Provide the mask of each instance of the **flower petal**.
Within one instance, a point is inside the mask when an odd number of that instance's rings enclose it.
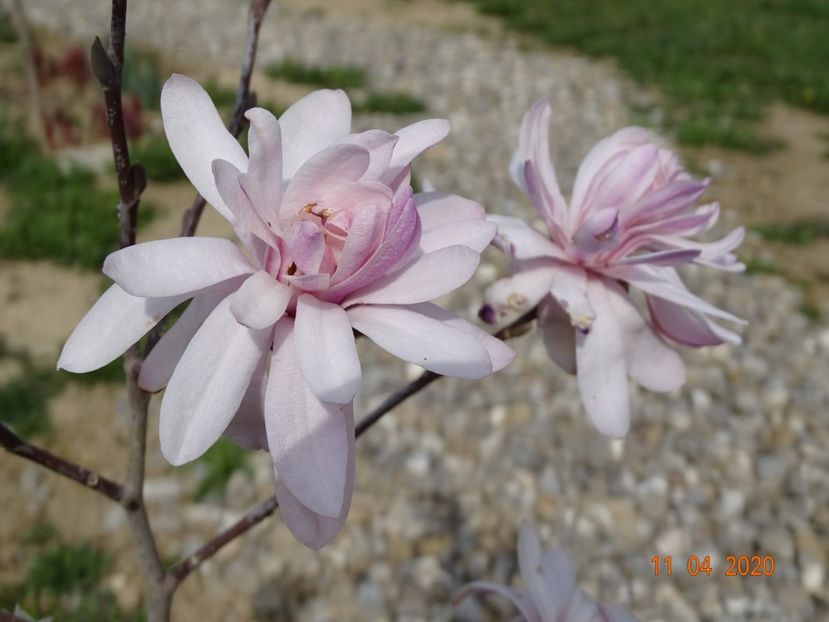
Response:
[[[279,123],[272,113],[262,108],[251,108],[244,115],[250,122],[248,145],[249,143],[250,159],[247,172],[247,189],[254,207],[265,221],[276,222],[282,191],[282,137]]]
[[[246,279],[239,289],[231,296],[230,309],[233,315],[240,324],[255,330],[260,330],[273,326],[284,313],[292,297],[292,292],[289,287],[277,281],[270,275],[263,271],[258,271]]]
[[[349,135],[340,139],[337,144],[352,144],[361,146],[370,152],[370,164],[363,176],[363,180],[377,180],[389,165],[398,137],[381,130],[374,129],[355,134]]]
[[[165,133],[171,149],[183,171],[201,195],[228,220],[232,220],[232,214],[221,198],[217,190],[211,167],[215,159],[226,160],[242,171],[246,171],[248,159],[241,146],[225,127],[209,96],[198,83],[182,75],[174,74],[164,85],[161,95],[161,111]]]
[[[348,474],[354,439],[352,404],[335,404],[322,402],[309,387],[300,368],[298,346],[295,342],[294,323],[288,318],[283,318],[276,326],[274,332],[274,346],[265,400],[265,419],[269,446],[280,480],[299,503],[312,512],[333,519],[340,518],[351,494]]]
[[[288,108],[279,119],[282,137],[283,169],[282,180],[290,180],[295,174],[313,155],[329,146],[339,139],[349,134],[351,129],[351,103],[343,90],[317,90],[300,99]]]
[[[298,298],[294,331],[299,365],[309,389],[322,401],[340,404],[350,404],[361,383],[361,369],[351,323],[345,310],[338,305],[321,301],[306,293]]]
[[[110,254],[104,262],[103,271],[126,291],[135,296],[158,297],[188,295],[226,280],[254,271],[247,259],[230,240],[219,238],[195,237],[184,237],[152,241],[130,246]]]
[[[359,305],[348,309],[348,314],[354,328],[368,337],[379,346],[397,357],[443,375],[469,379],[479,379],[492,373],[492,364],[488,351],[476,337],[464,331],[447,325],[418,311],[416,306]]]
[[[162,454],[171,464],[180,465],[199,457],[214,443],[225,430],[239,407],[261,358],[270,344],[271,330],[255,331],[238,324],[230,311],[230,299],[225,299],[214,310],[195,334],[172,375],[161,405],[160,436]]]
[[[464,284],[473,276],[480,260],[480,254],[465,246],[456,245],[440,249],[422,256],[401,270],[378,279],[369,285],[353,293],[343,302],[344,306],[359,304],[412,304],[429,301],[452,291]]]
[[[543,573],[542,562],[542,550],[538,536],[532,525],[528,521],[523,521],[519,530],[517,553],[520,572],[536,607],[541,614],[541,619],[545,622],[556,622],[560,611],[567,603],[555,601],[556,592],[547,582]],[[561,587],[567,590],[570,581],[575,581],[565,574],[554,578],[564,582]]]
[[[554,276],[551,288],[552,295],[561,308],[569,315],[571,323],[574,327],[584,330],[589,329],[596,315],[587,294],[587,287],[588,279],[586,271],[579,266],[569,265],[555,265],[554,270]]]
[[[178,296],[159,298],[146,298],[134,296],[126,292],[117,284],[113,284],[98,300],[77,325],[65,343],[57,364],[57,368],[76,373],[83,373],[97,369],[116,359],[135,343],[177,305],[186,300],[188,296]]]
[[[741,339],[738,335],[719,326],[708,320],[706,316],[699,312],[657,297],[646,296],[651,319],[658,331],[673,341],[687,346],[698,347],[719,345],[726,342],[737,344],[741,343]]]
[[[523,622],[543,622],[539,614],[529,595],[526,592],[500,584],[484,581],[477,581],[466,585],[463,589],[453,600],[455,604],[459,603],[468,597],[477,593],[492,593],[506,598],[511,601],[519,611],[523,617],[519,619]]]
[[[600,280],[592,278],[587,283],[589,301],[597,313],[588,333],[576,331],[576,342],[577,380],[582,400],[589,416],[598,430],[607,436],[622,437],[628,432],[630,418],[628,385],[623,338],[604,286]]]
[[[163,389],[168,383],[176,366],[194,335],[216,306],[230,293],[225,290],[213,291],[211,290],[195,297],[181,316],[169,330],[162,337],[148,355],[142,364],[138,380],[139,386],[146,391],[157,392]]]
[[[480,204],[460,196],[446,193],[432,191],[417,193],[414,197],[424,232],[446,225],[453,224],[469,220],[483,220],[486,216],[486,212]]]
[[[555,362],[564,370],[572,374],[576,374],[575,343],[575,329],[571,323],[569,317],[551,295],[545,298],[539,303],[538,318],[538,326],[542,341],[551,359]]]
[[[260,359],[254,372],[249,385],[235,414],[225,430],[223,435],[244,449],[255,450],[267,450],[268,446],[264,415],[264,405],[265,391],[268,375],[268,365],[271,353],[267,350]]]
[[[451,127],[449,121],[442,119],[430,119],[420,121],[400,129],[395,134],[398,138],[390,161],[387,169],[380,178],[381,181],[391,184],[412,161],[425,150],[441,141],[449,134]]]
[[[538,257],[554,257],[559,259],[568,260],[562,249],[523,220],[518,218],[499,215],[488,215],[487,220],[497,225],[498,232],[492,243],[498,248],[512,257],[519,259],[528,259]]]
[[[484,307],[492,310],[493,321],[512,312],[526,312],[538,303],[543,297],[549,293],[557,272],[557,266],[545,258],[537,258],[518,262],[518,271],[512,276],[500,279],[488,288],[484,295]]]

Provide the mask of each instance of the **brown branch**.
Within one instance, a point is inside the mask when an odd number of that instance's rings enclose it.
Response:
[[[18,436],[8,427],[0,421],[0,446],[4,447],[8,452],[31,461],[72,480],[116,502],[120,503],[123,493],[122,485],[91,470],[76,464],[29,443]]]
[[[185,559],[179,562],[168,570],[168,589],[173,590],[202,563],[214,555],[225,545],[245,533],[257,524],[274,513],[278,507],[277,499],[273,496],[256,505],[234,524],[211,539]],[[393,393],[359,422],[355,429],[355,438],[359,438],[389,412],[408,398],[444,376],[425,370],[418,378]],[[492,335],[500,340],[507,340],[524,334],[529,328],[530,323],[537,318],[537,308],[533,308]]]
[[[240,78],[237,88],[234,110],[228,125],[229,132],[236,138],[240,135],[245,123],[244,113],[255,105],[255,96],[250,89],[251,80],[255,64],[260,28],[266,12],[272,0],[251,0],[249,7],[247,30],[242,59],[242,64]],[[191,206],[183,215],[180,236],[185,237],[194,236],[206,203],[205,199],[197,193]]]

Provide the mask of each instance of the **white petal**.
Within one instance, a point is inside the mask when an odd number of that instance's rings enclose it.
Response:
[[[338,305],[321,301],[310,295],[306,294],[299,297],[296,310],[295,333],[298,361],[307,385],[321,401],[342,404],[350,404],[361,383],[361,369],[351,323],[345,310]]]
[[[206,292],[195,297],[181,316],[163,336],[151,351],[142,364],[138,380],[139,386],[146,391],[157,392],[164,388],[168,383],[175,368],[192,338],[208,316],[219,303],[227,296],[229,292],[221,290]]]
[[[278,282],[270,275],[263,271],[258,271],[245,280],[241,286],[231,297],[230,309],[237,321],[243,325],[253,329],[259,330],[273,326],[284,313],[292,297],[292,290],[282,283]]]
[[[279,120],[282,134],[283,156],[283,180],[289,180],[310,157],[351,132],[351,104],[345,92],[341,90],[319,90],[311,93],[296,102],[286,110]]]
[[[218,159],[226,160],[243,172],[247,167],[247,157],[240,145],[227,130],[209,96],[196,82],[184,76],[174,74],[164,85],[161,95],[161,111],[165,132],[171,149],[182,169],[200,194],[226,218],[232,221],[232,215],[217,191],[211,167],[213,160]]]
[[[335,519],[340,517],[350,492],[348,485],[349,462],[354,440],[352,404],[333,404],[320,401],[307,385],[298,362],[293,322],[284,317],[274,328],[274,348],[265,400],[265,416],[269,447],[280,479],[299,503],[316,514]]]
[[[161,405],[160,432],[161,450],[166,459],[176,466],[197,458],[215,442],[227,427],[240,404],[262,355],[270,345],[271,330],[254,331],[239,324],[230,312],[230,300],[225,298],[215,309],[194,336],[172,375]]]
[[[538,326],[541,337],[547,351],[552,360],[558,364],[562,369],[572,374],[576,374],[575,343],[575,329],[572,325],[569,317],[553,298],[549,296],[544,298],[539,305],[538,316]]]
[[[65,343],[56,367],[79,374],[97,369],[114,360],[135,343],[177,305],[187,299],[187,295],[159,298],[146,298],[133,296],[114,284],[103,294],[77,325]]]
[[[484,295],[484,304],[494,310],[499,318],[512,312],[527,312],[549,293],[556,271],[556,266],[551,262],[534,259],[519,263],[517,273],[512,276],[500,279],[488,288]]]
[[[418,312],[415,307],[370,305],[361,305],[349,308],[348,313],[354,328],[368,337],[382,348],[402,359],[440,374],[469,379],[478,379],[492,373],[492,365],[488,351],[473,335],[443,323]]]
[[[119,250],[109,255],[104,262],[103,271],[126,291],[136,296],[160,297],[191,294],[226,280],[254,271],[247,259],[230,240],[219,238],[193,237],[181,237],[142,243]]]
[[[464,221],[477,220],[484,220],[486,216],[485,210],[480,204],[460,196],[432,191],[434,192],[422,192],[414,195],[414,199],[424,232],[446,225],[459,223]]]
[[[552,295],[564,311],[569,315],[572,325],[582,330],[588,329],[595,318],[595,312],[590,303],[587,296],[587,273],[583,268],[573,265],[557,265],[554,269],[554,276],[551,288]]]
[[[464,284],[473,276],[480,260],[480,254],[465,246],[456,245],[443,248],[422,256],[401,270],[381,278],[352,294],[343,302],[344,306],[359,304],[412,304],[429,301],[452,291]]]
[[[278,214],[277,209],[281,199],[282,185],[282,142],[279,122],[270,112],[262,108],[251,108],[244,114],[250,122],[249,139],[250,162],[247,173],[247,187],[256,210],[267,221],[274,222]]]
[[[601,433],[609,436],[620,437],[627,433],[630,419],[628,386],[624,347],[621,332],[601,281],[591,278],[588,282],[588,295],[597,315],[588,333],[576,332],[577,379],[581,397],[590,418]]]
[[[536,257],[553,257],[566,260],[566,256],[562,249],[523,220],[518,218],[499,215],[490,215],[486,218],[497,226],[498,232],[493,244],[516,259],[528,259]]]
[[[395,134],[399,138],[396,144],[387,170],[381,177],[381,181],[392,182],[412,160],[424,151],[442,140],[449,134],[451,127],[448,121],[444,119],[427,119],[399,129]]]

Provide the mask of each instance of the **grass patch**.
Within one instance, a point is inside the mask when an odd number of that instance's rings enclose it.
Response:
[[[13,23],[11,17],[6,10],[5,7],[0,7],[0,44],[13,43],[17,41],[17,33]]]
[[[24,367],[21,374],[0,386],[0,411],[3,421],[22,437],[42,436],[50,432],[50,423],[48,415],[48,400],[60,391],[63,383],[54,371]]]
[[[769,261],[752,257],[745,261],[745,274],[779,274],[779,271],[775,265]]]
[[[163,136],[150,136],[143,139],[131,146],[130,151],[132,161],[140,163],[144,166],[149,180],[160,182],[169,182],[184,179],[185,176],[166,140]]]
[[[421,100],[409,94],[400,92],[369,92],[365,97],[358,99],[353,105],[353,111],[356,113],[376,113],[409,114],[423,112],[427,109],[426,104]]]
[[[228,439],[222,438],[217,442],[195,463],[203,466],[204,472],[197,485],[195,493],[196,500],[200,501],[212,495],[222,496],[224,493],[231,476],[239,469],[251,476],[253,472],[247,461],[249,452],[241,448]]]
[[[350,65],[337,65],[325,67],[309,65],[294,59],[289,58],[279,63],[272,63],[265,67],[265,73],[272,78],[285,80],[294,83],[314,85],[324,88],[337,89],[347,89],[364,87],[366,79],[365,72],[362,68]]]
[[[736,3],[717,0],[685,0],[681,2],[652,2],[648,0],[598,0],[592,3],[581,0],[467,0],[485,12],[501,17],[510,27],[531,34],[550,44],[572,47],[587,55],[617,58],[620,66],[641,83],[659,87],[665,96],[667,121],[682,142],[693,144],[713,144],[762,153],[780,144],[758,134],[757,124],[771,101],[781,101],[829,115],[829,82],[826,78],[826,60],[829,56],[829,37],[825,36],[829,17],[829,4],[824,0],[745,0]]]
[[[211,78],[204,84],[204,88],[217,108],[231,108],[235,105],[236,93],[235,89],[230,88],[220,85],[215,78]]]
[[[795,246],[807,246],[823,238],[829,237],[829,221],[821,218],[809,218],[787,223],[770,223],[753,227],[765,240]]]
[[[53,160],[42,154],[34,142],[10,129],[7,124],[0,119],[0,180],[9,192],[10,204],[4,227],[0,232],[0,257],[20,259],[48,259],[64,265],[74,265],[88,268],[99,269],[106,255],[118,247],[117,191],[99,187],[93,172],[79,167],[63,170]],[[139,212],[139,224],[144,224],[152,218],[152,209],[145,202]]]

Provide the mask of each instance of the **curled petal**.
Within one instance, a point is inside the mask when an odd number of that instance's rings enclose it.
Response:
[[[263,271],[258,271],[246,279],[239,289],[231,297],[230,310],[239,323],[252,329],[259,330],[273,326],[284,313],[292,297],[291,289],[282,283],[277,281],[270,275]]]
[[[358,145],[369,151],[370,157],[370,164],[363,176],[363,180],[377,180],[388,167],[396,144],[398,140],[398,136],[390,134],[384,131],[375,129],[356,134],[352,134],[340,139],[337,143]]]
[[[587,291],[588,276],[585,270],[579,266],[567,265],[555,265],[551,293],[559,305],[569,316],[572,325],[583,331],[589,329],[596,315],[588,296]]]
[[[495,316],[493,320],[513,312],[526,312],[538,303],[543,297],[549,293],[555,279],[557,267],[550,261],[534,259],[520,262],[518,271],[512,276],[498,280],[486,290],[484,297],[485,306],[491,308]]]
[[[395,134],[398,138],[390,161],[387,169],[379,179],[391,185],[411,162],[416,157],[424,151],[444,139],[449,133],[451,127],[448,121],[444,119],[427,119],[399,129]]]

